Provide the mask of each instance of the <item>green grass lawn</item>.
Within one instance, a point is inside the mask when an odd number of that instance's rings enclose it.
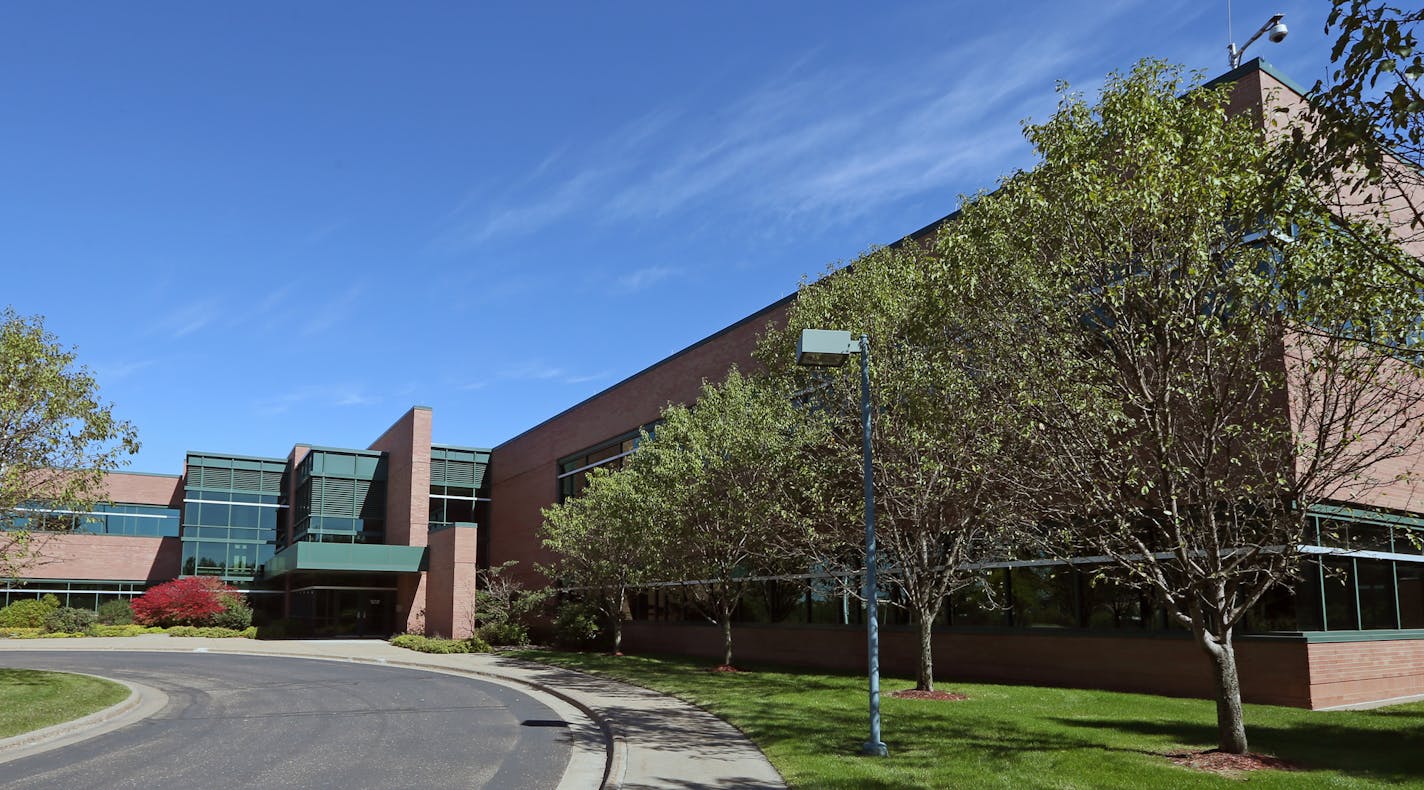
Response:
[[[1111,787],[1208,787],[1241,782],[1177,767],[1160,755],[1166,751],[1207,749],[1215,746],[1215,714],[1212,702],[1086,690],[944,682],[936,688],[968,694],[968,701],[950,702],[882,699],[883,735],[892,755],[887,760],[856,755],[868,732],[864,678],[757,667],[746,673],[710,673],[710,663],[683,659],[525,651],[515,656],[611,676],[684,698],[728,720],[753,739],[792,786],[808,788]],[[1424,787],[1424,702],[1361,712],[1318,712],[1275,706],[1247,705],[1246,718],[1251,750],[1274,755],[1303,767],[1300,772],[1256,771],[1243,778],[1258,787]],[[884,678],[882,693],[913,687],[912,680]]]
[[[130,693],[127,687],[110,681],[87,676],[37,670],[0,668],[0,739],[78,718],[123,701]]]

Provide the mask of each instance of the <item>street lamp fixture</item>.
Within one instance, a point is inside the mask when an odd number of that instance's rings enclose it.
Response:
[[[861,748],[863,754],[885,757],[889,751],[881,736],[879,675],[878,596],[872,454],[871,439],[870,352],[867,334],[861,334],[856,342],[849,331],[806,329],[801,332],[797,350],[797,365],[809,367],[841,367],[852,354],[861,354],[861,415],[863,439],[864,513],[866,550],[865,597],[867,608],[867,623],[870,738]]]

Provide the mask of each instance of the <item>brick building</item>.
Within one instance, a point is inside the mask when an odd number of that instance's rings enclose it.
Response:
[[[734,362],[747,368],[759,332],[785,317],[789,296],[490,449],[432,445],[430,409],[415,407],[364,450],[297,445],[284,457],[256,458],[189,452],[182,476],[116,474],[109,477],[109,504],[73,517],[78,532],[48,535],[30,579],[3,592],[6,599],[54,591],[73,605],[95,605],[105,597],[132,595],[158,581],[191,574],[220,576],[250,591],[259,611],[300,621],[318,633],[383,634],[410,628],[460,636],[468,633],[476,567],[516,560],[526,569],[545,558],[536,538],[541,508],[579,491],[588,469],[620,463],[666,403],[692,400],[703,379],[718,380]],[[1237,645],[1246,700],[1317,708],[1424,693],[1424,517],[1415,488],[1402,481],[1361,501],[1340,502],[1311,516],[1347,525],[1356,542],[1348,553],[1335,546],[1316,546],[1301,586],[1259,604]],[[1212,680],[1191,639],[1137,592],[1094,586],[1077,567],[1039,562],[986,567],[986,582],[997,587],[1008,608],[987,608],[964,595],[951,598],[935,635],[938,667],[951,678],[1070,685],[1209,697]],[[863,612],[837,592],[769,580],[739,614],[738,653],[743,659],[845,669],[864,667]],[[624,649],[721,655],[720,631],[686,609],[675,587],[647,590],[632,602]],[[1265,120],[1265,108],[1300,106],[1303,90],[1257,59],[1218,79],[1234,83],[1233,107]],[[893,608],[881,636],[885,672],[914,674],[916,636]]]

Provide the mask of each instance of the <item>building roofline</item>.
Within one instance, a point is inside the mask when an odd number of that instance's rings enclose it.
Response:
[[[1286,87],[1303,97],[1307,96],[1309,91],[1263,58],[1257,57],[1204,83],[1202,87],[1209,88],[1238,81],[1244,76],[1255,71],[1261,71],[1269,75]]]
[[[799,289],[783,297],[747,316],[656,362],[549,417],[531,427],[496,445],[492,450],[497,450],[547,425],[651,371],[704,345],[795,300],[799,293]]]
[[[297,443],[301,446],[312,452],[329,452],[346,453],[369,456],[378,456],[386,454],[387,451],[367,449],[349,448],[330,446],[326,446],[304,443]]]
[[[431,449],[442,449],[474,452],[483,453],[488,453],[492,452],[493,448],[485,447],[479,447],[465,446],[442,443],[432,442]]]
[[[179,474],[143,472],[139,471],[116,470],[105,473],[105,476],[118,475],[127,475],[164,478],[177,479],[182,479],[183,475]]]
[[[285,464],[287,461],[285,457],[281,458],[241,455],[225,452],[194,450],[187,450],[185,453],[185,464],[186,462],[186,457],[194,455],[218,458],[226,458],[240,460],[271,462],[281,464]]]

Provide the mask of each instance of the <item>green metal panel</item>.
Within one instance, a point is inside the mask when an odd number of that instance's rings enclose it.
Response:
[[[418,546],[397,546],[370,544],[297,542],[277,553],[266,565],[267,577],[271,578],[298,571],[420,572],[426,565],[426,548]]]
[[[431,446],[431,485],[446,485],[479,489],[483,486],[490,458],[490,451],[476,448],[464,448],[445,446]]]

